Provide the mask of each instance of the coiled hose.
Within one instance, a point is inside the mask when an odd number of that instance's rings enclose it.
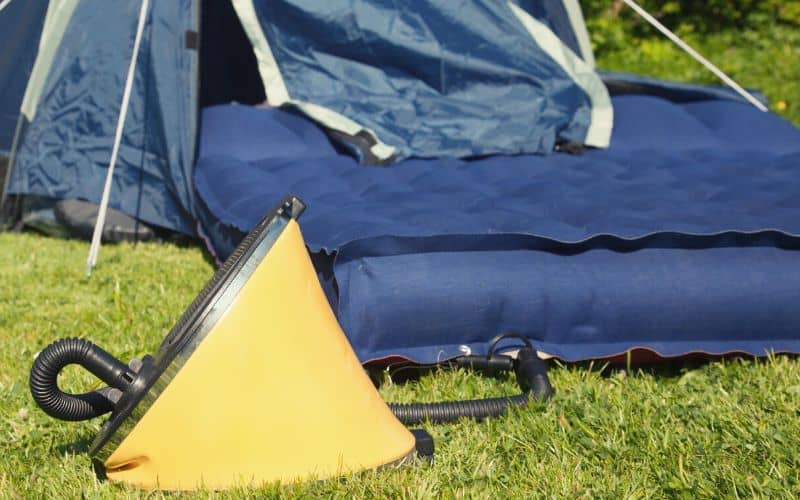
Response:
[[[412,425],[428,420],[432,423],[441,423],[452,422],[464,417],[480,420],[502,416],[510,407],[522,407],[533,401],[544,402],[552,396],[553,390],[547,375],[547,367],[544,361],[539,358],[537,353],[525,339],[526,346],[520,349],[516,359],[513,363],[517,380],[523,392],[517,395],[474,400],[431,403],[389,403],[390,409],[401,422],[407,425]],[[489,361],[498,356],[493,356],[492,351],[498,340],[507,336],[500,336],[492,342],[488,356],[482,359]]]
[[[75,338],[67,338],[55,342],[43,350],[36,359],[30,373],[30,391],[35,401],[48,415],[62,420],[75,421],[90,419],[113,410],[115,405],[111,394],[115,388],[122,392],[129,387],[134,375],[127,366],[99,347],[86,340]],[[58,388],[57,379],[59,372],[68,364],[79,364],[110,386],[102,389],[81,394],[66,394]]]

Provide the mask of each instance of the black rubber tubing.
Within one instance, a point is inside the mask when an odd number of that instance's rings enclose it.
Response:
[[[58,340],[45,348],[36,359],[30,373],[30,389],[35,401],[47,414],[63,420],[77,421],[96,417],[114,410],[114,404],[106,395],[112,387],[125,392],[134,376],[127,366],[90,341],[74,338]],[[531,347],[522,347],[513,365],[518,383],[523,392],[517,395],[476,400],[430,403],[388,403],[389,408],[403,424],[417,424],[427,420],[433,423],[453,422],[461,418],[470,418],[479,420],[501,416],[511,407],[524,407],[532,401],[544,402],[552,396],[553,390],[547,375],[547,365]],[[58,388],[57,379],[59,372],[68,364],[80,364],[111,387],[83,394],[66,394]]]
[[[124,391],[128,388],[132,379],[132,373],[127,366],[96,345],[86,340],[75,338],[67,338],[55,342],[47,347],[38,355],[30,372],[30,391],[35,401],[48,415],[62,420],[73,421],[88,420],[114,410],[114,403],[106,396],[112,387]],[[60,371],[69,364],[77,364],[82,366],[111,387],[80,394],[68,394],[60,390],[57,384],[57,378]]]
[[[427,420],[432,423],[444,423],[457,421],[461,418],[468,418],[480,420],[502,416],[510,407],[524,407],[532,401],[544,402],[552,396],[553,389],[547,376],[547,364],[539,358],[535,350],[529,347],[524,347],[519,350],[515,364],[515,371],[518,382],[523,392],[517,395],[476,400],[429,403],[389,403],[390,409],[401,422],[407,425],[418,424]]]

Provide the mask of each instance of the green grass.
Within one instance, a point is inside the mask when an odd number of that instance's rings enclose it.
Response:
[[[347,479],[287,487],[268,486],[257,493],[275,495],[416,497],[577,496],[643,497],[656,496],[790,496],[800,493],[800,461],[798,434],[800,430],[800,362],[787,356],[755,361],[722,361],[696,366],[671,366],[629,371],[592,365],[556,367],[550,371],[557,394],[550,404],[518,411],[502,419],[480,423],[464,421],[452,425],[426,426],[437,442],[436,462],[432,467],[424,464],[361,474]],[[163,336],[213,271],[200,249],[153,244],[105,246],[100,264],[91,280],[83,275],[87,243],[52,239],[29,234],[0,234],[0,445],[0,496],[19,497],[138,496],[140,491],[95,479],[86,451],[101,422],[66,423],[49,418],[35,406],[28,392],[27,376],[36,352],[59,337],[74,336],[89,338],[123,359],[155,351]],[[513,381],[488,379],[464,372],[439,372],[407,385],[385,384],[382,391],[387,400],[402,401],[491,396],[514,391]],[[79,369],[68,369],[62,378],[64,389],[75,391],[97,387],[92,378]],[[256,492],[244,490],[230,493],[235,497],[248,497]]]
[[[704,35],[697,35],[687,31],[681,33],[690,44],[743,86],[760,90],[768,97],[772,110],[800,126],[800,28],[777,25],[767,31],[743,30]],[[594,42],[597,47],[598,66],[604,69],[636,73],[666,79],[696,83],[723,85],[715,76],[668,40],[660,36],[637,39],[619,29],[614,19],[599,18],[592,21]]]
[[[800,361],[782,356],[767,359],[718,361],[699,365],[673,365],[629,371],[597,365],[554,366],[550,375],[558,393],[551,403],[516,412],[502,419],[480,423],[464,421],[452,425],[426,426],[436,440],[436,462],[360,474],[343,480],[231,492],[232,497],[270,496],[489,497],[710,497],[792,497],[800,494]],[[0,498],[105,497],[139,497],[142,492],[95,479],[86,451],[101,422],[66,423],[50,419],[34,406],[28,391],[27,375],[36,353],[53,340],[67,336],[88,337],[124,360],[152,351],[214,270],[198,247],[147,244],[103,247],[100,265],[91,279],[84,277],[85,243],[44,238],[29,234],[0,234],[0,450]],[[800,124],[800,31],[778,25],[767,34],[744,30],[700,37],[684,33],[703,52],[747,86],[763,89],[777,112]],[[712,76],[665,40],[654,38],[630,40],[606,18],[592,19],[600,66],[693,82],[716,83]],[[408,385],[384,385],[382,392],[388,400],[403,401],[483,397],[513,391],[513,381],[486,379],[465,372],[439,372]],[[74,391],[97,387],[91,377],[70,366],[62,378],[62,387]]]

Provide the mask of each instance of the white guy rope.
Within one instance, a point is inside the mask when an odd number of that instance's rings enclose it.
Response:
[[[149,0],[142,0],[134,44],[121,103],[114,141],[104,187],[95,225],[87,262],[87,275],[90,275],[95,265],[101,242],[101,238],[106,216],[114,171],[128,108],[129,100],[133,84],[137,59],[148,8]]]
[[[0,11],[1,11],[8,6],[11,2],[11,0],[2,0],[4,1],[0,2]]]
[[[754,106],[760,110],[765,112],[769,109],[760,101],[749,92],[743,88],[711,62],[701,55],[674,33],[662,24],[633,0],[623,0],[625,4],[631,8],[638,14],[668,38],[705,67]]]

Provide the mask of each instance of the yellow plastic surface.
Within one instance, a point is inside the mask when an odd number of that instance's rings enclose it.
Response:
[[[363,370],[329,306],[309,258],[297,223],[291,220],[231,306],[172,381],[105,463],[109,479],[148,488],[179,490],[200,488],[223,489],[235,486],[326,478],[375,467],[401,460],[415,448],[414,436],[394,417]]]

